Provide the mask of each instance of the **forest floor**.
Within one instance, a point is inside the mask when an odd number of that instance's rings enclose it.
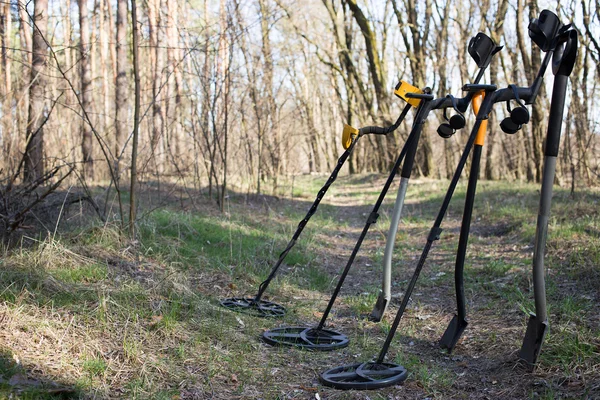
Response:
[[[404,384],[368,392],[335,390],[320,385],[317,374],[332,367],[372,359],[379,352],[445,192],[447,181],[412,180],[393,258],[393,301],[381,323],[367,321],[380,287],[383,251],[396,188],[390,193],[355,262],[329,320],[329,326],[350,336],[349,347],[331,352],[315,352],[273,347],[258,340],[263,331],[283,325],[314,325],[318,321],[386,177],[378,175],[342,177],[334,184],[265,296],[286,306],[289,312],[282,320],[264,319],[232,312],[219,306],[219,298],[253,295],[295,230],[326,177],[298,177],[284,196],[249,196],[231,191],[223,215],[203,192],[148,213],[139,224],[139,241],[125,241],[113,225],[90,226],[66,233],[42,235],[37,244],[5,251],[0,263],[0,398],[283,399],[509,399],[600,398],[600,193],[595,190],[579,191],[572,196],[567,190],[555,189],[546,260],[550,327],[536,371],[530,374],[517,360],[529,312],[534,310],[530,270],[540,185],[481,181],[478,188],[465,270],[469,326],[451,355],[437,345],[455,310],[453,276],[454,262],[466,186],[460,184],[442,227],[441,240],[435,242],[389,353],[387,360],[403,364],[410,372]]]

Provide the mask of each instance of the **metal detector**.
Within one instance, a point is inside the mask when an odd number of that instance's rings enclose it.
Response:
[[[519,353],[519,358],[526,362],[530,369],[534,370],[548,327],[544,272],[544,257],[548,228],[548,223],[552,197],[552,189],[555,175],[556,163],[559,148],[568,77],[571,73],[577,56],[578,38],[577,31],[569,26],[557,28],[558,34],[556,40],[544,37],[543,33],[551,30],[547,21],[553,21],[554,26],[559,24],[557,16],[544,9],[539,19],[533,21],[529,28],[530,36],[546,45],[549,40],[554,49],[552,64],[552,69],[555,76],[552,94],[546,141],[543,173],[539,208],[536,229],[533,263],[533,283],[535,303],[535,314],[531,314],[527,326],[526,332],[521,349]],[[543,13],[549,13],[542,19]]]
[[[397,371],[406,371],[403,367],[397,364],[384,362],[390,346],[409,301],[419,276],[434,241],[439,240],[442,231],[441,224],[471,149],[474,144],[483,121],[487,120],[492,108],[495,103],[515,99],[515,93],[529,104],[533,102],[537,96],[551,54],[547,52],[536,78],[531,87],[511,87],[497,91],[495,85],[468,84],[464,86],[463,90],[483,96],[477,115],[476,121],[468,140],[439,212],[433,226],[430,231],[424,248],[392,325],[376,361],[333,368],[321,374],[320,379],[323,384],[340,389],[375,389],[389,386],[404,381],[406,373],[396,373],[397,379],[389,379]],[[357,372],[365,368],[378,370],[381,377],[385,371],[389,371],[385,379],[379,379],[371,377],[365,378],[365,375]]]
[[[375,223],[379,216],[378,211],[398,169],[407,154],[411,154],[406,162],[412,165],[422,127],[430,108],[426,106],[433,98],[427,87],[423,93],[407,93],[406,97],[422,100],[418,107],[410,134],[402,149],[380,194],[372,211],[369,216],[350,257],[338,281],[337,285],[317,327],[296,326],[275,328],[263,333],[262,337],[265,342],[273,345],[292,346],[306,349],[326,351],[346,347],[350,341],[347,336],[338,332],[324,329],[326,321],[361,245],[371,225]]]
[[[397,194],[387,237],[383,261],[383,275],[382,288],[380,292],[376,303],[369,317],[371,321],[380,322],[391,300],[391,290],[392,260],[396,236],[403,208],[406,193],[412,169],[404,166],[401,175],[400,185]],[[486,34],[479,33],[471,39],[468,45],[468,52],[476,63],[479,68],[479,72],[474,83],[478,83],[482,77],[485,70],[489,65],[494,54],[501,50],[503,46],[498,46]]]
[[[338,332],[328,333],[323,340],[317,343],[306,339],[307,336],[322,338],[326,321],[356,256],[371,225],[375,223],[379,216],[378,211],[405,156],[402,175],[405,178],[410,176],[418,143],[422,129],[427,117],[432,110],[453,107],[459,110],[466,110],[474,94],[472,90],[464,98],[458,99],[448,96],[434,101],[429,89],[426,89],[424,94],[418,93],[404,93],[407,98],[421,99],[411,132],[397,159],[383,188],[370,214],[347,263],[338,281],[337,285],[317,327],[306,327],[296,326],[275,328],[264,333],[262,337],[265,342],[274,345],[291,346],[315,350],[333,350],[347,346],[349,340],[346,336]],[[470,46],[478,47],[476,44],[484,34],[479,34],[470,41]],[[489,62],[481,68],[476,79],[480,80]],[[492,54],[498,51],[494,44],[494,49],[490,50]]]
[[[261,299],[264,293],[276,275],[279,268],[299,238],[302,232],[312,216],[316,211],[322,199],[331,185],[336,179],[338,174],[345,162],[351,154],[357,142],[363,135],[372,134],[386,135],[396,130],[399,126],[406,116],[410,108],[414,106],[409,103],[404,108],[397,120],[394,124],[386,128],[374,126],[368,126],[360,129],[356,129],[348,125],[344,126],[342,138],[342,144],[345,150],[343,154],[339,157],[337,164],[330,176],[324,185],[319,191],[316,198],[303,220],[299,223],[295,233],[275,264],[266,280],[259,285],[258,293],[252,298],[236,297],[224,299],[220,301],[221,305],[229,310],[246,313],[260,317],[283,317],[287,311],[282,305]],[[399,88],[403,85],[399,84]]]

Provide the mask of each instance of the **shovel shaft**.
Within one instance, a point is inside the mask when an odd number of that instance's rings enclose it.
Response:
[[[405,196],[408,188],[409,178],[402,177],[400,183],[392,216],[390,223],[390,228],[388,232],[386,245],[384,255],[384,270],[383,285],[382,289],[385,297],[388,301],[391,297],[391,278],[392,260],[395,240],[403,208]]]
[[[466,310],[464,288],[464,266],[465,262],[473,208],[479,172],[480,162],[482,150],[482,146],[476,144],[474,147],[465,203],[457,253],[455,268],[455,284],[456,292],[458,317],[460,321],[465,320],[466,316]]]
[[[533,277],[536,317],[541,321],[547,321],[547,314],[544,269],[544,261],[548,226],[553,190],[553,184],[555,176],[556,164],[560,141],[568,77],[563,75],[556,75],[554,81],[546,143],[543,175],[535,239],[533,265]]]

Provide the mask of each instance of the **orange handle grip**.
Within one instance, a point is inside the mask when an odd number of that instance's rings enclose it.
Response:
[[[487,119],[482,121],[478,130],[474,143],[483,147],[485,139],[487,130],[487,123],[488,123]],[[476,116],[477,115],[482,102],[485,95],[485,91],[480,91],[475,94],[472,99],[473,110]]]

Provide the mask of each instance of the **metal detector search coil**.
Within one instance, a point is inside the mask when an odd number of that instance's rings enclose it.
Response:
[[[302,327],[284,327],[272,329],[263,333],[262,338],[266,343],[276,346],[291,346],[310,350],[325,351],[329,351],[342,348],[347,347],[349,343],[349,338],[345,335],[336,331],[325,329],[321,329]]]
[[[407,378],[408,372],[403,366],[391,363],[385,363],[367,362],[342,366],[333,368],[324,372],[320,376],[320,381],[324,385],[344,390],[354,389],[359,390],[370,390],[382,388],[401,383]]]
[[[254,316],[276,318],[285,316],[286,308],[280,305],[279,304],[264,300],[257,300],[254,298],[240,298],[235,297],[226,299],[220,301],[220,304],[227,309],[238,312],[244,312]]]

